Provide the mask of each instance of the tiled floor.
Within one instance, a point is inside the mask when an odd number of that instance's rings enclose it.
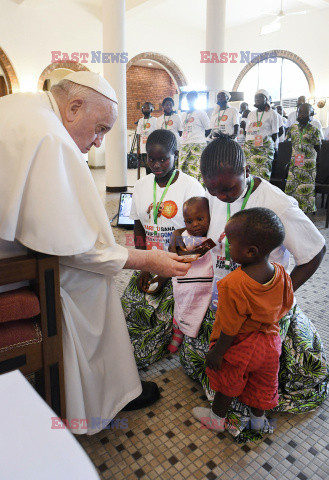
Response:
[[[191,409],[196,405],[206,406],[207,402],[201,387],[184,374],[177,355],[167,355],[163,360],[141,372],[141,378],[156,380],[161,390],[161,399],[154,405],[144,410],[133,412],[122,412],[110,428],[96,435],[77,437],[96,466],[102,479],[172,479],[176,480],[185,479],[225,480],[232,479],[283,479],[316,480],[329,478],[329,398],[314,412],[296,416],[289,414],[276,415],[277,427],[273,434],[260,443],[236,444],[229,434],[216,434],[203,428],[191,415]],[[299,304],[314,322],[320,333],[329,355],[328,307],[329,303],[329,252],[319,270],[296,294]],[[110,218],[115,214],[118,207],[118,195],[103,195]],[[329,242],[329,229],[324,229],[324,213],[322,209],[315,217],[316,223]],[[117,279],[118,289],[122,292],[131,273],[127,271],[120,274]],[[101,192],[104,188],[104,171],[92,172]],[[118,242],[124,243],[126,232],[113,228]],[[129,171],[130,179],[132,185],[135,171]]]

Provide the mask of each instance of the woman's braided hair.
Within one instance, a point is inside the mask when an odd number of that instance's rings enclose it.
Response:
[[[230,168],[233,174],[238,174],[242,173],[246,163],[245,157],[241,146],[235,141],[226,136],[222,135],[211,142],[204,150],[201,156],[200,168],[201,174],[205,177],[209,177],[220,172],[221,169],[226,168]]]
[[[176,137],[172,131],[163,129],[154,130],[148,137],[146,144],[146,150],[148,151],[150,147],[156,144],[163,146],[166,152],[171,153],[175,153],[177,150],[177,142]]]

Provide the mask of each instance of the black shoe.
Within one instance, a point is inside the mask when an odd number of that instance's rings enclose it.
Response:
[[[121,411],[131,411],[141,409],[150,406],[160,398],[160,392],[156,383],[152,382],[141,381],[142,387],[142,393],[136,398],[127,404]]]

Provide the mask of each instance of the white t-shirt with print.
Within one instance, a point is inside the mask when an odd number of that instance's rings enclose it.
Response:
[[[161,214],[157,219],[157,234],[154,234],[153,200],[154,182],[155,177],[154,174],[150,174],[137,181],[134,188],[133,199],[130,218],[134,220],[140,220],[144,228],[146,235],[146,241],[147,249],[156,248],[167,250],[169,245],[170,238],[174,230],[185,226],[183,215],[183,203],[190,198],[196,196],[205,196],[205,191],[199,182],[194,178],[180,171],[177,180],[171,184],[163,200],[163,208]],[[161,188],[156,184],[156,197],[158,203],[166,187]]]
[[[183,113],[182,118],[183,133],[182,136],[182,145],[195,143],[196,144],[206,144],[205,130],[210,130],[210,121],[207,113],[202,110],[195,110],[192,112],[187,112]]]
[[[169,116],[163,114],[159,117],[157,119],[157,129],[166,129],[170,130],[175,134],[177,142],[177,149],[179,150],[181,143],[181,139],[178,132],[183,130],[182,129],[182,123],[180,115],[176,114],[173,114]]]
[[[225,134],[230,135],[234,135],[234,125],[240,125],[238,110],[235,108],[229,106],[225,109],[221,109],[217,104],[212,113],[210,121],[211,129],[214,131],[219,131]]]
[[[314,225],[304,213],[298,208],[298,203],[294,198],[287,195],[278,188],[263,179],[258,187],[250,196],[245,208],[264,207],[272,210],[280,217],[285,229],[285,238],[283,244],[272,252],[269,257],[269,261],[279,263],[288,271],[291,254],[293,257],[296,265],[302,265],[307,263],[315,257],[321,250],[325,243],[325,239]],[[218,297],[217,282],[231,271],[225,269],[225,235],[224,230],[227,219],[227,203],[223,202],[206,192],[206,196],[209,200],[210,218],[211,219],[207,237],[212,238],[216,245],[211,251],[214,271],[213,292],[212,308],[216,308],[216,302]],[[230,204],[231,216],[240,210],[244,199],[242,198]],[[231,269],[237,266],[231,259]]]
[[[137,134],[141,136],[140,139],[140,153],[142,154],[146,154],[146,142],[148,137],[157,127],[157,118],[153,117],[147,119],[143,118],[139,119],[136,132],[137,132]]]
[[[276,112],[272,109],[262,112],[255,110],[249,113],[247,120],[246,135],[246,141],[254,141],[256,136],[259,135],[264,138],[278,133],[279,129],[279,125],[278,116]],[[259,121],[260,126],[256,125]]]

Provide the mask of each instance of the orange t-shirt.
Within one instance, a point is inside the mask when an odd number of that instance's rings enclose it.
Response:
[[[272,281],[264,285],[257,282],[249,276],[239,267],[217,283],[218,289],[218,307],[210,341],[216,341],[219,337],[222,330],[224,334],[231,336],[258,331],[264,332],[269,335],[277,335],[279,332],[279,321],[290,309],[293,305],[294,296],[292,284],[290,277],[281,265],[274,263],[275,273]]]

